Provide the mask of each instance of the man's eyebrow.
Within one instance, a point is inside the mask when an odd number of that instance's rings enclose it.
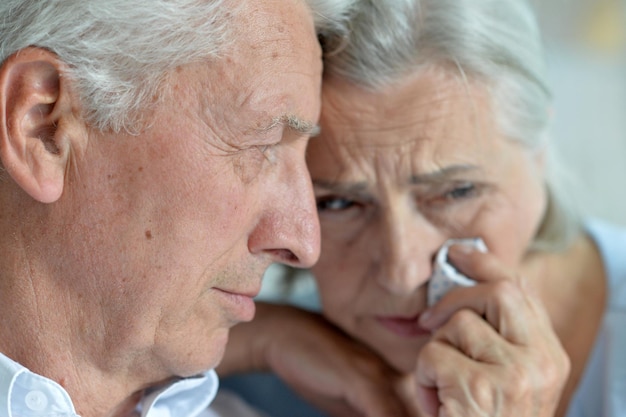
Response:
[[[303,119],[293,114],[273,118],[270,124],[262,129],[264,131],[268,131],[280,126],[284,126],[304,136],[313,137],[319,135],[320,131],[319,125]]]
[[[465,174],[469,172],[476,171],[480,170],[480,167],[473,165],[453,165],[441,169],[436,171],[411,176],[410,182],[413,184],[442,182],[448,180],[452,177],[459,174]]]

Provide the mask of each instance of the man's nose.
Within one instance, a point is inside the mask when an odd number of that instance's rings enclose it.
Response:
[[[306,166],[303,154],[297,159],[288,161],[281,173],[265,192],[264,200],[266,208],[248,241],[249,250],[253,253],[264,253],[269,254],[274,262],[282,263],[299,268],[309,268],[318,260],[320,253],[320,228],[310,175]]]

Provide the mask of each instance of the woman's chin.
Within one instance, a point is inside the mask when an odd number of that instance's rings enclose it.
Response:
[[[417,358],[418,354],[414,352],[411,354],[398,354],[390,356],[384,357],[388,364],[402,374],[411,373],[415,372],[417,365]]]
[[[383,347],[379,346],[373,347],[377,352],[389,365],[401,373],[411,373],[415,372],[419,353],[422,347],[428,340],[425,340],[417,346],[413,345],[415,344],[400,346],[398,344],[392,345],[388,345]]]

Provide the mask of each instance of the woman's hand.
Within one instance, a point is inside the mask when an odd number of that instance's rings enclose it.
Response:
[[[461,271],[479,282],[476,286],[456,289],[447,294],[442,300],[421,316],[421,325],[433,331],[433,336],[419,354],[416,376],[420,402],[429,415],[439,417],[506,416],[553,417],[564,385],[569,373],[569,360],[554,331],[547,313],[541,303],[525,284],[524,278],[511,273],[491,254],[485,254],[455,245],[449,251],[450,260]]]
[[[254,321],[233,327],[225,358],[217,371],[222,375],[245,371],[271,370],[304,398],[319,409],[334,417],[418,417],[417,398],[406,394],[409,390],[415,391],[415,382],[411,375],[400,375],[374,353],[344,334],[318,314],[287,306],[258,303]]]

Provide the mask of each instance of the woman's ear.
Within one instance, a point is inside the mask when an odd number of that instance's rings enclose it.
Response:
[[[70,157],[70,141],[67,124],[76,122],[72,114],[71,94],[67,87],[68,81],[62,77],[65,66],[56,55],[49,51],[38,48],[31,47],[20,51],[9,57],[0,67],[0,159],[7,172],[20,187],[33,198],[44,203],[55,202],[62,194],[64,185],[66,168]]]

